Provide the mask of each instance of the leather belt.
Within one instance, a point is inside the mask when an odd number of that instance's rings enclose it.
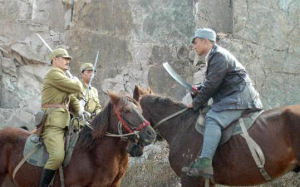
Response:
[[[43,103],[42,108],[62,108],[67,109],[67,108],[66,104],[44,104]]]

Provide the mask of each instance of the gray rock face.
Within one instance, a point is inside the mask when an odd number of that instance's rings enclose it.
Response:
[[[263,2],[258,0],[216,1],[171,0],[161,1],[156,0],[150,1],[140,0],[104,1],[87,0],[76,1],[71,23],[71,1],[67,0],[57,1],[50,1],[34,0],[30,1],[13,0],[9,1],[0,1],[0,24],[5,26],[0,28],[0,107],[3,111],[0,115],[5,122],[1,122],[1,126],[6,126],[12,123],[26,123],[30,126],[33,115],[39,109],[41,84],[44,76],[49,68],[49,51],[34,33],[39,33],[53,49],[60,46],[67,48],[73,57],[71,68],[72,73],[80,77],[79,67],[82,62],[93,62],[98,48],[100,52],[100,58],[97,68],[97,72],[93,85],[98,89],[101,102],[104,106],[108,101],[106,90],[125,90],[131,93],[136,83],[145,87],[150,86],[155,92],[179,100],[186,94],[186,90],[175,82],[162,68],[161,63],[168,61],[188,82],[197,83],[203,80],[205,69],[203,58],[197,57],[189,45],[195,29],[199,27],[211,27],[224,34],[219,43],[230,50],[245,66],[260,93],[267,108],[282,105],[299,103],[300,99],[298,95],[300,88],[297,84],[299,80],[300,34],[299,14],[300,2],[277,0]],[[18,119],[14,118],[21,111],[25,111],[30,117]]]
[[[207,0],[201,0],[196,2],[195,9],[195,16],[196,24],[201,27],[208,27],[213,29],[217,31],[217,32],[232,33],[233,31],[233,15],[235,14],[235,10],[232,3],[236,1],[228,0],[213,0],[215,1]]]
[[[118,0],[108,1],[86,0],[76,0],[71,23],[72,5],[72,0],[0,0],[0,128],[11,126],[26,126],[33,128],[34,116],[40,109],[42,80],[49,68],[49,51],[39,39],[35,33],[39,33],[53,49],[59,47],[66,47],[72,56],[71,71],[74,75],[80,77],[79,67],[82,62],[94,62],[96,52],[100,49],[100,56],[97,68],[97,72],[93,84],[98,90],[101,103],[105,105],[108,101],[107,90],[119,91],[124,90],[131,93],[136,84],[146,87],[151,87],[155,93],[180,101],[187,91],[172,79],[162,67],[162,63],[169,62],[179,74],[189,82],[195,84],[203,81],[206,68],[204,58],[196,56],[191,48],[190,43],[195,29],[199,27],[210,27],[216,30],[220,37],[219,44],[231,51],[246,68],[260,93],[264,104],[266,108],[299,103],[300,83],[300,0],[272,0],[268,1],[256,0],[139,0]],[[164,184],[156,180],[156,184]],[[155,167],[150,163],[151,168]]]

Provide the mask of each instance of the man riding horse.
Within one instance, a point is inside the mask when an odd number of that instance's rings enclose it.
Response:
[[[98,92],[96,88],[92,86],[91,85],[90,83],[93,73],[97,72],[94,69],[93,64],[89,63],[83,63],[80,68],[81,76],[81,81],[83,86],[85,98],[83,99],[86,101],[84,105],[84,107],[85,111],[91,114],[91,118],[95,117],[101,110],[102,108],[100,104],[98,96]]]
[[[206,106],[209,99],[213,98],[213,103],[205,118],[205,129],[202,150],[195,162],[192,163],[190,167],[182,169],[187,175],[196,177],[200,176],[208,178],[213,178],[213,172],[212,161],[221,137],[221,131],[234,121],[241,117],[245,111],[262,109],[263,107],[258,93],[253,86],[251,81],[245,69],[235,57],[230,52],[216,44],[216,34],[212,29],[206,28],[196,29],[196,31],[192,41],[193,48],[199,56],[205,56],[205,60],[207,61],[207,68],[205,80],[198,88],[198,92],[195,96],[192,104],[188,105],[188,107],[192,107],[196,112]]]
[[[59,48],[54,50],[50,55],[51,63],[52,67],[45,76],[42,89],[42,109],[46,112],[47,116],[43,129],[41,137],[49,154],[49,158],[44,168],[43,167],[42,175],[40,181],[40,187],[48,186],[52,179],[54,175],[56,170],[60,167],[64,159],[65,154],[64,147],[64,134],[66,129],[69,124],[70,119],[69,106],[71,107],[73,111],[81,116],[84,111],[75,95],[80,94],[82,95],[83,88],[82,87],[82,83],[76,77],[72,79],[68,77],[65,73],[69,68],[69,65],[71,58],[66,50],[61,48]]]

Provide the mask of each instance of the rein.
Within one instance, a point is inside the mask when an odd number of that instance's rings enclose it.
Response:
[[[155,128],[157,128],[163,123],[169,120],[170,119],[171,119],[179,115],[180,114],[181,114],[189,109],[190,108],[185,108],[172,114],[166,117],[161,120],[156,124],[152,127]]]
[[[119,121],[118,124],[118,130],[119,134],[117,134],[106,132],[104,136],[113,137],[119,138],[126,137],[134,135],[139,136],[140,130],[141,130],[146,127],[150,125],[150,122],[148,121],[147,120],[142,123],[136,128],[133,131],[121,116],[119,112],[115,110],[114,111]],[[92,130],[93,132],[94,128],[91,125],[90,123],[86,123],[86,126]],[[123,126],[129,133],[125,134],[123,134],[122,129]]]

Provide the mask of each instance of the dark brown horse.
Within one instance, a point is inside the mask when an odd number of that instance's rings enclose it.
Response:
[[[138,103],[132,97],[110,93],[110,102],[101,113],[96,116],[92,123],[93,130],[86,127],[80,132],[78,142],[74,150],[70,163],[64,170],[65,182],[65,186],[88,187],[115,187],[120,185],[121,179],[127,169],[128,161],[128,155],[126,151],[127,146],[132,143],[123,140],[119,138],[105,136],[106,132],[118,134],[117,125],[119,120],[129,127],[128,131],[135,130],[139,130],[141,144],[145,145],[151,143],[155,138],[155,133],[151,126],[148,126],[149,122],[145,120],[141,114],[141,109]],[[19,128],[6,128],[0,131],[0,187],[4,179],[7,175],[12,179],[13,170],[23,157],[22,153],[25,141],[30,134],[29,132]],[[25,163],[16,174],[14,182],[17,186],[24,187],[29,187],[37,186],[40,179],[41,168],[35,167]],[[60,186],[59,177],[57,173],[53,186]],[[124,127],[123,131],[125,134],[126,130]]]
[[[283,107],[266,111],[257,119],[255,123],[249,131],[250,136],[254,139],[261,148],[265,156],[266,161],[265,166],[266,170],[272,178],[276,178],[300,165],[300,105]],[[191,110],[189,110],[184,113],[165,122],[158,127],[157,132],[168,142],[170,150],[169,153],[169,161],[172,168],[180,178],[183,187],[190,187],[203,186],[205,181],[201,178],[196,178],[188,177],[185,173],[181,172],[181,168],[190,164],[196,157],[202,145],[202,136],[195,129],[196,120],[199,114]],[[244,138],[239,135],[235,135],[228,142],[218,148],[213,161],[215,182],[219,184],[232,185],[254,185],[266,182],[260,173],[252,157]],[[136,86],[134,93],[134,98],[139,101],[143,110],[144,117],[154,125],[164,118],[186,107],[185,105],[173,101],[167,98],[153,95],[148,95],[146,91]]]

